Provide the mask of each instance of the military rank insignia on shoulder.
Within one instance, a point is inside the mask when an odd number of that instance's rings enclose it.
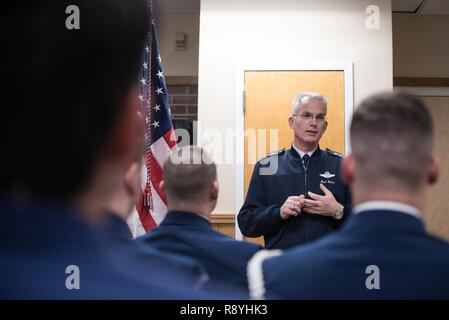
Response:
[[[266,164],[270,161],[269,157],[271,156],[284,154],[283,153],[285,152],[285,148],[282,148],[284,149],[274,151],[269,153],[259,161],[262,164]]]
[[[266,157],[268,157],[274,155],[280,155],[284,153],[285,152],[285,148],[282,148],[284,149],[274,151],[269,153],[269,154],[266,155]]]
[[[327,147],[326,150],[329,155],[330,155],[341,158],[343,157],[343,154],[337,152],[329,149]]]

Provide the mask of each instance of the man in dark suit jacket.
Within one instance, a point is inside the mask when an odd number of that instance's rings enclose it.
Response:
[[[255,257],[250,263],[250,286],[253,297],[261,297],[266,292],[289,299],[449,299],[449,244],[426,233],[423,223],[423,214],[426,185],[436,182],[438,171],[438,162],[432,154],[433,131],[431,117],[423,104],[418,98],[400,93],[389,93],[374,96],[362,102],[354,114],[351,126],[352,152],[342,162],[342,176],[351,185],[354,207],[352,216],[341,230],[310,245],[289,250],[279,256],[266,260]],[[259,267],[263,267],[263,280],[258,276]],[[280,252],[270,252],[266,257],[280,254]]]
[[[243,241],[239,241],[213,230],[210,223],[211,213],[216,204],[218,196],[218,184],[216,170],[216,166],[204,150],[198,147],[191,146],[181,148],[174,152],[164,164],[161,188],[167,196],[168,207],[169,211],[159,227],[137,239],[142,242],[163,252],[169,252],[193,258],[201,263],[205,268],[210,278],[208,288],[219,288],[224,287],[228,289],[237,288],[247,288],[246,271],[247,262],[261,247],[255,244]]]
[[[129,276],[138,278],[138,280],[151,283],[155,276],[160,277],[169,277],[176,275],[177,286],[191,291],[201,293],[202,287],[208,280],[208,275],[204,268],[200,264],[189,257],[163,252],[132,239],[132,235],[126,221],[129,217],[133,209],[141,190],[141,173],[142,163],[140,153],[135,162],[130,165],[126,173],[111,195],[110,200],[105,206],[105,215],[101,230],[102,238],[108,249],[106,253],[110,259],[112,264],[116,265],[120,270],[128,271]],[[151,270],[158,270],[156,274],[151,274]],[[135,268],[139,268],[140,272],[136,272]],[[135,266],[132,270],[128,266]]]

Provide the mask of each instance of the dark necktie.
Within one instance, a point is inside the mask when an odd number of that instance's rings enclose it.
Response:
[[[304,156],[302,158],[303,166],[305,170],[307,170],[309,159],[310,158],[308,154],[304,154]]]

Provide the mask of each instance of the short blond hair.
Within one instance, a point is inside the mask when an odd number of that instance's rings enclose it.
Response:
[[[184,146],[173,151],[165,162],[163,168],[163,175],[165,190],[169,198],[175,201],[190,202],[195,202],[202,199],[206,196],[210,186],[217,178],[216,165],[208,153],[198,146]]]

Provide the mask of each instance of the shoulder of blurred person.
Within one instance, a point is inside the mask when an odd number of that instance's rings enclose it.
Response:
[[[53,201],[49,204],[45,203],[28,205],[12,206],[2,202],[0,209],[1,213],[0,234],[0,273],[1,283],[0,298],[5,299],[201,299],[203,295],[179,286],[176,275],[164,273],[163,266],[153,267],[147,271],[155,273],[151,275],[142,271],[135,261],[118,263],[117,257],[128,257],[121,251],[110,254],[115,247],[105,243],[98,231],[90,228],[78,217],[79,213],[64,204],[57,205]],[[156,274],[158,281],[147,279],[153,279]]]
[[[148,279],[150,284],[155,274],[158,277],[169,279],[175,278],[178,286],[184,288],[189,288],[193,291],[196,290],[200,292],[205,283],[207,283],[209,277],[203,266],[192,258],[161,251],[151,246],[142,245],[141,242],[133,239],[130,231],[125,221],[113,213],[109,213],[106,218],[107,221],[102,226],[102,238],[109,250],[108,251],[112,261],[119,265],[123,265],[123,269],[132,269],[130,275],[135,276],[144,281]],[[170,286],[171,280],[166,283]]]
[[[159,226],[141,237],[137,239],[146,245],[156,248],[162,252],[168,252],[193,258],[204,266],[210,278],[209,287],[232,286],[239,288],[247,288],[246,277],[246,263],[261,247],[255,244],[236,240],[213,229],[210,222],[211,213],[216,204],[218,193],[218,184],[215,165],[208,154],[200,148],[191,146],[180,148],[170,155],[169,159],[164,164],[164,179],[160,188],[166,194],[169,211],[165,218]]]

